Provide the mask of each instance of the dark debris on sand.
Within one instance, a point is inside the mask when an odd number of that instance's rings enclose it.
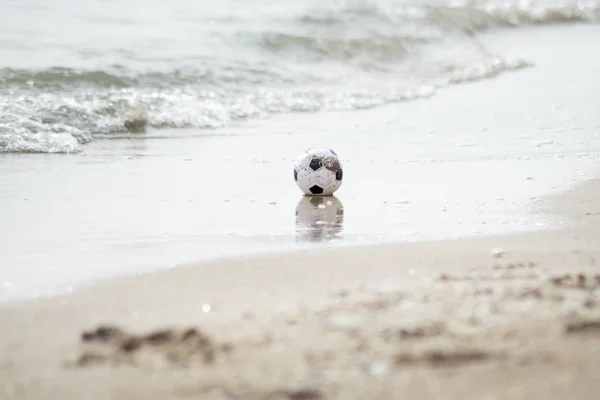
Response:
[[[128,119],[124,121],[124,126],[129,132],[136,133],[144,133],[147,125],[147,120],[144,116],[140,118],[134,118]]]
[[[270,394],[267,398],[270,400],[319,400],[323,398],[322,394],[318,390],[305,389],[307,390],[287,391],[276,391]]]
[[[590,290],[595,289],[600,287],[600,274],[589,274],[580,273],[576,274],[563,274],[558,276],[554,276],[550,281],[554,285],[561,288],[570,288],[577,289]]]
[[[445,274],[422,291],[401,292],[360,289],[338,293],[335,302],[311,314],[286,315],[279,330],[269,326],[257,340],[244,339],[235,343],[219,343],[196,328],[178,329],[159,329],[141,334],[132,334],[116,326],[102,325],[81,334],[83,349],[76,364],[80,366],[121,364],[137,366],[157,360],[169,366],[211,365],[205,371],[228,371],[239,363],[283,368],[282,358],[291,354],[290,360],[306,359],[306,376],[302,376],[302,385],[289,387],[298,381],[283,380],[257,388],[224,377],[222,383],[226,399],[318,400],[325,399],[337,388],[315,385],[313,380],[332,368],[355,368],[359,365],[369,365],[366,374],[382,377],[412,368],[429,369],[429,373],[443,373],[474,365],[530,362],[534,360],[546,362],[559,353],[555,348],[546,348],[546,342],[575,340],[600,337],[600,320],[596,307],[600,291],[600,274],[578,272],[546,276],[536,263],[524,262],[478,268],[462,276]],[[286,337],[305,337],[304,343],[297,347],[281,342]],[[193,388],[194,395],[207,390],[205,381]],[[256,321],[256,316],[244,314],[243,321]],[[575,310],[565,319],[565,304]],[[271,352],[272,348],[279,348],[277,355]],[[329,342],[320,340],[329,335]]]
[[[176,329],[165,329],[153,331],[146,334],[139,335],[128,333],[118,327],[103,325],[93,330],[82,333],[81,340],[85,347],[77,362],[78,366],[84,366],[108,362],[115,364],[123,363],[132,364],[137,363],[135,358],[139,353],[147,352],[163,359],[172,364],[186,364],[194,362],[212,363],[217,355],[230,352],[233,348],[231,344],[216,344],[206,335],[194,328],[180,330]]]
[[[591,333],[600,335],[600,319],[598,320],[587,320],[572,322],[568,323],[565,327],[565,333],[570,334],[580,334]]]
[[[454,367],[479,362],[489,361],[493,358],[497,358],[498,357],[490,352],[482,350],[431,350],[418,355],[404,354],[398,354],[395,358],[395,364],[399,366],[404,366],[413,365],[419,363],[426,363],[433,367]]]

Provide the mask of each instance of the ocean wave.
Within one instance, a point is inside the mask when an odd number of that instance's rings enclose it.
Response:
[[[570,22],[596,22],[600,17],[600,2],[596,0],[588,1],[566,2],[528,1],[509,2],[496,0],[477,2],[472,5],[464,7],[463,20],[468,21],[467,27],[473,30],[481,31],[499,27],[563,23]],[[441,8],[442,11],[452,10],[452,8]]]
[[[425,22],[432,27],[444,29],[451,27],[473,31],[481,31],[499,27],[572,22],[597,22],[600,18],[600,1],[596,0],[573,1],[489,0],[456,0],[448,2],[404,2],[400,4],[372,1],[348,1],[337,2],[332,6],[327,3],[321,8],[316,9],[297,18],[300,22],[317,26],[351,26],[369,21],[374,24],[394,25],[401,24],[421,28]]]
[[[377,35],[371,34],[365,37],[332,37],[282,33],[263,33],[259,40],[259,44],[262,49],[279,55],[291,56],[298,60],[307,61],[335,60],[345,62],[356,60],[367,62],[375,60],[379,62],[391,62],[403,59],[412,48],[430,41],[420,38]]]
[[[25,128],[0,126],[0,152],[37,153],[76,153],[82,151],[82,145],[73,134],[65,133],[55,133],[48,131],[42,131],[33,133]]]
[[[0,152],[77,152],[82,150],[81,145],[90,142],[94,136],[108,135],[133,131],[127,125],[129,121],[140,120],[144,126],[152,128],[217,128],[225,126],[232,121],[251,118],[263,118],[275,113],[299,112],[340,111],[367,109],[395,102],[409,101],[429,97],[435,93],[437,87],[492,77],[504,71],[521,69],[529,65],[519,61],[508,61],[501,58],[493,58],[475,66],[453,70],[447,79],[437,85],[424,85],[412,87],[396,87],[384,90],[334,90],[330,88],[283,90],[260,90],[252,92],[234,92],[230,90],[198,91],[190,88],[165,91],[125,89],[113,89],[102,93],[88,92],[78,95],[52,94],[5,97],[0,107],[8,112],[0,113]],[[25,113],[29,118],[17,116]]]
[[[201,58],[194,64],[183,64],[171,69],[134,69],[123,64],[115,64],[95,70],[69,67],[55,67],[38,69],[0,68],[0,152],[71,153],[81,151],[93,138],[125,133],[130,134],[148,129],[193,127],[209,129],[223,127],[236,120],[267,117],[275,113],[366,109],[386,104],[431,96],[441,87],[492,78],[502,73],[533,66],[526,60],[513,60],[487,53],[476,40],[477,32],[500,28],[512,28],[525,25],[597,21],[600,16],[600,1],[571,3],[509,2],[495,0],[446,4],[389,4],[385,7],[378,2],[341,2],[286,16],[279,15],[259,28],[240,27],[226,42],[230,47],[223,50],[227,57]],[[444,57],[435,56],[440,49]]]
[[[178,68],[173,70],[161,71],[138,72],[121,65],[111,65],[102,70],[89,70],[64,67],[55,67],[38,70],[34,70],[7,68],[0,68],[0,85],[10,88],[18,87],[22,88],[33,87],[49,90],[62,90],[76,88],[124,88],[147,87],[168,89],[174,87],[190,85],[253,85],[269,83],[289,84],[297,82],[272,65],[249,64],[238,62],[234,62],[224,65],[213,65],[202,68]]]

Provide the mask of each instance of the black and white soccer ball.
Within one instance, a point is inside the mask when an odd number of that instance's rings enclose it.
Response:
[[[330,196],[342,186],[343,173],[342,166],[339,157],[333,150],[326,148],[309,148],[296,161],[294,167],[294,178],[296,183],[303,193],[310,196]]]

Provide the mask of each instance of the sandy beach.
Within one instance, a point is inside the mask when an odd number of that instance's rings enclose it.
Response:
[[[7,295],[0,307],[0,399],[9,399],[335,399],[597,399],[600,381],[600,183],[597,177],[600,154],[600,55],[592,52],[600,36],[598,25],[533,28],[481,36],[489,48],[532,61],[534,66],[486,81],[443,89],[431,98],[352,113],[281,116],[226,129],[232,136],[220,143],[206,139],[206,146],[227,146],[229,140],[251,143],[241,132],[264,130],[274,134],[293,129],[317,140],[323,131],[337,127],[329,138],[349,161],[339,199],[354,214],[344,222],[345,238],[297,248],[297,225],[285,225],[300,201],[285,168],[272,168],[260,175],[278,183],[252,207],[244,196],[252,192],[247,179],[227,194],[233,204],[225,205],[222,197],[202,201],[204,221],[196,226],[210,232],[248,227],[240,236],[255,238],[237,246],[207,239],[205,248],[215,247],[206,260],[183,264],[188,258],[202,259],[184,241],[139,241],[135,251],[114,251],[88,263],[115,262],[99,275],[80,274],[72,293],[37,299]],[[90,253],[58,249],[31,255],[20,237],[28,230],[25,223],[18,233],[5,231],[6,262],[28,265],[27,273],[35,275],[36,262],[52,254],[56,263],[64,256],[67,271],[75,271],[85,257],[106,252],[93,238],[113,231],[128,230],[114,242],[123,247],[129,237],[140,239],[136,224],[159,203],[161,209],[183,208],[175,228],[191,217],[183,203],[202,194],[201,187],[187,192],[180,188],[193,172],[175,172],[195,162],[201,151],[183,143],[164,146],[164,164],[153,169],[154,176],[178,176],[164,192],[180,190],[181,204],[162,204],[160,193],[140,207],[138,217],[116,211],[89,216],[81,202],[67,206],[59,195],[53,198],[58,209],[81,209],[78,217],[56,228],[56,238],[84,236],[86,223],[130,218],[120,225],[107,223],[87,237]],[[286,139],[261,142],[262,156],[272,164],[288,165],[292,155],[272,156],[281,145],[298,148],[308,137],[291,135]],[[384,173],[395,161],[403,164],[393,186]],[[22,197],[12,201],[6,219],[26,210]],[[157,267],[152,273],[137,267],[118,271],[123,263],[134,262]],[[133,188],[112,209],[140,200],[132,194],[143,186]],[[397,150],[397,158],[374,160],[385,147]],[[364,186],[382,187],[382,195],[365,197]],[[354,141],[364,140],[364,146],[344,145],[344,134],[350,131]],[[67,170],[73,158],[55,163],[54,172]],[[128,162],[140,149],[119,154],[119,163]],[[127,181],[116,178],[108,183],[127,192]],[[265,166],[259,161],[242,176],[246,179]],[[361,174],[360,167],[375,160],[371,175]],[[42,228],[33,239],[45,244],[49,236]],[[439,145],[430,150],[423,143],[437,136]],[[25,194],[25,186],[13,185],[10,193]],[[412,136],[388,135],[393,131],[412,131]],[[57,278],[51,288],[73,282]],[[231,220],[221,220],[215,215],[226,215],[229,206]],[[18,272],[9,278],[20,286]],[[60,212],[50,221],[60,225]]]

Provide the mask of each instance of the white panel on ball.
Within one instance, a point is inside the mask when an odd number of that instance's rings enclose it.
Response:
[[[341,162],[338,156],[333,150],[326,148],[309,148],[296,161],[294,165],[294,178],[296,183],[303,193],[310,196],[321,195],[330,196],[341,187],[343,176],[343,172]]]

